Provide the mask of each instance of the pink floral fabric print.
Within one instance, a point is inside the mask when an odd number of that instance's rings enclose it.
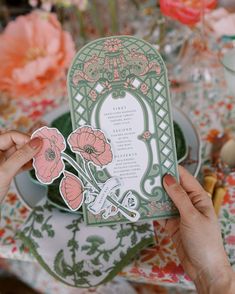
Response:
[[[98,166],[102,166],[106,165],[112,161],[113,157],[110,144],[107,141],[104,135],[100,130],[94,129],[90,127],[85,126],[76,130],[69,136],[68,141],[72,151],[81,155],[85,160],[89,161]]]
[[[40,181],[46,184],[52,183],[55,179],[59,177],[64,170],[64,164],[61,158],[61,153],[66,149],[66,144],[62,135],[58,130],[54,128],[42,127],[33,133],[32,138],[37,137],[41,137],[43,140],[43,145],[41,149],[38,154],[34,157],[33,162],[37,177]]]
[[[61,182],[60,185],[60,192],[65,202],[68,206],[70,209],[74,211],[80,208],[83,203],[84,196],[83,193],[84,192],[82,183],[80,179],[71,173],[66,171],[64,173],[64,177]]]

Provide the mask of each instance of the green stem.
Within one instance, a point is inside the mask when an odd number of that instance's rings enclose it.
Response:
[[[93,20],[95,21],[95,24],[98,30],[99,34],[99,36],[103,37],[104,35],[104,29],[103,24],[100,20],[100,17],[97,4],[97,0],[93,0],[92,2],[91,0],[91,8],[93,16]]]
[[[111,27],[112,33],[117,33],[118,31],[118,26],[117,13],[116,0],[108,0],[109,12],[110,12],[111,20]]]
[[[84,41],[86,40],[86,36],[84,22],[84,13],[78,9],[77,10],[77,14],[79,23],[80,31],[80,35],[83,39]]]
[[[70,156],[63,152],[61,154],[61,158],[67,161],[78,173],[81,177],[93,187],[96,191],[100,192],[100,189],[97,184],[97,187],[96,187],[93,182],[82,169],[77,163],[77,162],[70,157]]]
[[[61,154],[61,158],[67,161],[78,173],[82,178],[86,181],[99,193],[101,190],[101,189],[96,182],[92,182],[94,181],[89,177],[88,177],[87,173],[85,173],[77,163],[77,162],[70,157],[70,156],[63,152]],[[126,208],[122,206],[119,202],[112,197],[113,192],[110,197],[110,195],[105,198],[115,206],[128,215],[132,217],[136,217],[136,212],[132,212]]]
[[[87,173],[90,177],[95,185],[98,187],[99,187],[97,182],[90,169],[90,163],[86,160],[85,159],[84,165]]]

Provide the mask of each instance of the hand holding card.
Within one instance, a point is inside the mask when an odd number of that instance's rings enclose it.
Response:
[[[83,204],[83,212],[85,220],[88,225],[100,225],[163,218],[167,218],[178,214],[177,210],[162,187],[162,178],[165,173],[171,173],[178,178],[175,143],[166,68],[160,55],[150,44],[129,36],[119,36],[110,38],[103,38],[90,43],[80,50],[73,61],[68,76],[68,86],[71,109],[71,116],[74,130],[67,139],[68,145],[76,155],[76,161],[65,153],[66,142],[58,130],[44,127],[36,131],[33,136],[44,136],[45,146],[40,154],[34,159],[34,165],[38,179],[43,182],[48,184],[63,174],[60,186],[60,193],[67,205],[73,212]],[[78,172],[74,175],[65,170],[64,160]]]

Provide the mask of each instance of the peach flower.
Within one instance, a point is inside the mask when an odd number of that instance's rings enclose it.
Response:
[[[21,96],[29,97],[38,94],[54,81],[65,76],[65,71],[75,53],[74,44],[70,35],[68,32],[64,32],[55,14],[37,11],[24,16],[19,16],[16,20],[9,23],[4,32],[0,36],[0,90],[8,93],[12,97],[17,98]]]
[[[55,128],[42,127],[33,133],[32,138],[37,137],[41,137],[43,140],[43,144],[41,150],[36,155],[33,160],[33,165],[35,169],[38,180],[45,184],[49,184],[53,182],[57,178],[60,176],[64,169],[64,164],[61,158],[61,152],[65,150],[66,146],[64,139],[61,133]]]
[[[83,202],[84,197],[83,194],[83,186],[81,180],[70,172],[65,171],[63,179],[61,180],[60,187],[60,191],[63,198],[66,203],[70,209],[74,211],[80,208]]]
[[[93,128],[85,126],[76,130],[69,136],[68,141],[70,147],[73,152],[78,153],[85,159],[92,162],[96,165],[101,166],[106,165],[111,162],[113,157],[110,144],[107,141],[103,133],[99,130],[91,129]]]

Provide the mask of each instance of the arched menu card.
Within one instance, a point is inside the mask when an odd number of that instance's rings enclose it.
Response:
[[[168,172],[177,177],[177,162],[167,74],[165,65],[160,55],[153,46],[142,40],[129,36],[116,36],[97,40],[88,44],[79,51],[73,61],[68,76],[68,86],[73,126],[73,143],[77,146],[74,150],[77,154],[77,162],[89,177],[89,182],[83,176],[84,196],[83,209],[85,220],[88,225],[108,225],[124,222],[130,222],[171,217],[178,214],[177,210],[162,187],[162,176]]]

